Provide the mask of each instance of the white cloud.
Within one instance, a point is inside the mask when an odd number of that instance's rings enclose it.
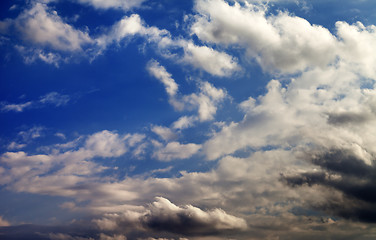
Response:
[[[127,11],[133,8],[141,6],[141,4],[146,0],[108,0],[104,1],[100,0],[79,0],[77,1],[83,4],[87,4],[91,5],[96,8],[101,9],[112,9],[110,8],[125,10],[123,11]]]
[[[161,126],[154,126],[151,128],[152,132],[153,132],[163,139],[163,140],[168,141],[178,138],[177,137],[176,133],[175,133],[169,128]]]
[[[38,108],[43,107],[49,105],[53,105],[56,107],[64,106],[65,105],[70,101],[70,97],[69,95],[65,95],[55,92],[51,92],[43,96],[41,96],[39,101],[30,101],[23,103],[16,104],[12,103],[2,102],[1,103],[2,106],[1,111],[7,112],[11,111],[18,112],[22,112],[26,110],[27,109]]]
[[[33,103],[33,102],[30,101],[28,102],[18,104],[14,104],[2,102],[2,106],[1,110],[5,112],[12,111],[18,112],[22,112],[26,109],[31,107]]]
[[[244,47],[248,55],[256,59],[265,70],[272,71],[278,70],[278,71],[290,73],[303,70],[311,66],[324,66],[335,59],[337,46],[336,45],[336,38],[326,29],[320,26],[312,25],[304,19],[283,13],[276,15],[266,16],[265,8],[251,4],[247,4],[243,6],[236,2],[232,6],[222,0],[197,0],[195,8],[199,15],[195,16],[196,20],[192,27],[192,32],[204,41],[223,45],[227,46],[232,45]]]
[[[184,47],[185,54],[182,61],[188,63],[192,65],[196,68],[201,68],[207,72],[213,75],[218,76],[228,76],[237,71],[241,69],[240,68],[237,63],[237,60],[233,57],[224,52],[218,52],[213,49],[206,46],[199,46],[195,45],[191,42],[181,42]]]
[[[70,97],[67,95],[63,95],[56,92],[51,92],[47,94],[46,95],[41,97],[39,101],[42,104],[51,104],[56,106],[57,107],[66,105],[70,100]]]
[[[221,103],[227,96],[227,92],[225,90],[216,88],[211,84],[207,82],[202,82],[199,87],[201,89],[199,94],[192,93],[194,94],[182,97],[184,101],[194,106],[196,105],[198,108],[198,115],[200,122],[204,121],[213,120],[215,114],[217,110],[217,105]]]
[[[34,3],[31,9],[26,10],[14,20],[14,24],[17,29],[22,35],[25,40],[28,40],[38,45],[47,46],[56,50],[69,51],[82,51],[84,44],[91,44],[93,41],[86,32],[83,32],[74,28],[66,23],[59,17],[55,11],[50,11],[46,5],[41,3]]]
[[[127,151],[126,144],[124,140],[124,138],[122,138],[116,133],[111,132],[106,130],[104,130],[104,131],[96,133],[88,137],[88,138],[85,143],[85,152],[88,151],[97,156],[106,157],[117,157],[122,155]]]
[[[191,143],[187,144],[181,144],[178,142],[169,142],[166,146],[159,149],[152,155],[161,161],[170,161],[174,159],[184,159],[189,158],[195,154],[201,149],[201,145]]]
[[[27,145],[25,144],[21,144],[13,141],[13,142],[10,143],[7,148],[10,150],[15,150],[23,148]]]
[[[172,128],[180,130],[188,128],[193,126],[195,121],[197,120],[197,118],[193,116],[182,116],[176,121],[172,124]]]
[[[206,121],[213,120],[215,115],[217,111],[217,107],[224,99],[228,97],[227,92],[223,89],[218,89],[208,82],[198,82],[200,92],[196,93],[193,93],[189,95],[184,95],[182,96],[178,94],[178,86],[175,81],[171,76],[171,74],[167,72],[165,68],[155,61],[151,61],[148,65],[149,72],[163,83],[169,96],[169,101],[172,106],[177,110],[182,111],[186,109],[191,110],[197,108],[198,110],[198,118],[201,122]],[[186,124],[191,125],[196,119],[193,117],[190,118],[191,123],[186,122]],[[185,121],[189,119],[184,119],[180,121]]]
[[[167,72],[165,68],[159,64],[160,63],[154,60],[150,60],[147,66],[147,69],[151,75],[159,80],[165,87],[167,94],[168,92],[169,97],[175,97],[178,91],[178,84],[174,81],[176,80],[172,79],[171,74]]]

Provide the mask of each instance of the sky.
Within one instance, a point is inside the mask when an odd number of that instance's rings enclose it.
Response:
[[[376,2],[372,0],[138,0],[2,0],[0,4],[0,239],[75,240],[213,240],[353,239],[376,239]]]

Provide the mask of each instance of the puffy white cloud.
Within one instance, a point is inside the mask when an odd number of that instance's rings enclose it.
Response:
[[[192,104],[192,105],[196,105],[198,106],[198,110],[199,116],[200,121],[205,121],[214,119],[214,114],[216,113],[217,109],[217,105],[221,102],[227,97],[227,93],[225,90],[216,88],[211,84],[207,82],[203,82],[200,86],[200,93],[198,94],[193,94],[184,97],[184,100]]]
[[[134,37],[136,35],[147,38],[151,42],[159,42],[164,40],[171,41],[169,36],[169,32],[166,30],[161,30],[155,27],[149,27],[141,20],[140,16],[136,14],[132,14],[131,16],[125,16],[119,21],[113,25],[108,33],[96,39],[97,43],[104,48],[113,42],[118,43],[128,38]]]
[[[365,26],[360,22],[355,23],[351,25],[345,22],[340,21],[336,23],[337,33],[338,36],[341,41],[339,46],[341,50],[340,55],[347,63],[359,73],[368,78],[376,79],[376,71],[374,67],[373,67],[376,63],[376,57],[371,53],[375,51],[376,35],[376,25]]]
[[[244,47],[248,55],[257,60],[264,69],[272,72],[276,70],[289,73],[303,70],[311,66],[324,66],[335,59],[337,46],[336,45],[336,38],[326,29],[320,26],[312,25],[304,19],[283,13],[274,16],[272,15],[267,17],[265,7],[251,4],[240,5],[237,1],[232,5],[222,0],[197,0],[195,8],[199,15],[196,15],[196,21],[192,27],[192,32],[204,41],[224,45],[234,45]]]
[[[122,138],[116,133],[111,132],[106,130],[104,130],[104,131],[96,133],[92,135],[86,140],[85,145],[85,151],[90,151],[92,155],[93,154],[97,156],[106,157],[117,157],[122,155],[127,151],[126,144],[124,140],[124,138]]]
[[[76,29],[66,23],[59,17],[55,11],[50,11],[46,5],[41,3],[35,3],[31,8],[26,10],[14,20],[14,26],[21,34],[25,40],[28,40],[36,44],[50,47],[56,50],[69,51],[81,51],[86,43],[87,44],[94,43],[87,33]]]
[[[220,52],[206,46],[199,46],[195,45],[191,42],[187,42],[181,41],[185,52],[185,54],[182,61],[190,64],[197,68],[201,68],[207,72],[213,75],[218,76],[228,76],[240,69],[235,58],[231,56],[224,52]]]
[[[174,159],[184,159],[189,158],[195,154],[201,149],[201,145],[197,144],[190,143],[186,144],[181,144],[178,142],[169,142],[167,145],[157,150],[153,155],[155,157],[159,160],[164,161],[170,161]]]

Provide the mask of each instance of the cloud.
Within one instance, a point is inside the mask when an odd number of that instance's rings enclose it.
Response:
[[[66,51],[81,51],[84,45],[89,44],[93,41],[86,32],[82,32],[63,22],[63,20],[59,17],[55,11],[49,11],[47,5],[40,3],[34,3],[31,8],[26,10],[14,20],[14,26],[21,34],[24,40],[29,41],[38,45],[51,47],[52,49]]]
[[[170,128],[169,128],[161,126],[153,126],[151,130],[160,137],[164,140],[167,141],[173,140],[173,139],[177,138],[176,132],[175,134]]]
[[[64,95],[57,92],[52,92],[40,97],[40,100],[36,101],[30,101],[23,103],[16,104],[12,103],[2,102],[1,103],[2,106],[1,111],[6,112],[12,111],[17,112],[22,112],[26,110],[26,109],[39,108],[51,105],[56,107],[65,106],[70,100],[70,96],[68,95]]]
[[[159,64],[160,63],[154,60],[150,60],[148,64],[147,69],[151,75],[159,80],[165,87],[166,91],[170,98],[171,97],[175,97],[178,91],[178,84],[174,81],[176,80],[172,79],[171,74],[167,72],[165,68]]]
[[[120,9],[124,11],[127,11],[131,9],[136,7],[140,7],[141,5],[145,0],[109,0],[105,1],[97,0],[78,0],[79,3],[86,4],[90,5],[98,9]]]
[[[193,126],[195,121],[197,120],[197,118],[193,116],[182,116],[176,121],[172,124],[172,128],[174,129],[178,129],[180,130],[188,128]]]
[[[157,197],[155,201],[147,207],[145,211],[139,213],[133,212],[129,212],[119,215],[108,215],[106,218],[94,220],[101,229],[108,229],[112,230],[125,228],[130,225],[140,226],[138,228],[143,228],[151,229],[155,231],[164,231],[186,235],[209,234],[217,233],[225,231],[242,231],[247,229],[247,225],[244,219],[230,215],[220,209],[205,211],[191,205],[180,207],[172,203],[168,199],[161,197]]]
[[[0,227],[5,227],[10,226],[10,223],[8,221],[4,220],[2,216],[0,216]]]
[[[376,200],[374,179],[376,178],[374,164],[370,165],[367,164],[350,150],[340,149],[332,149],[312,154],[307,154],[306,159],[321,168],[319,171],[313,172],[309,171],[288,176],[282,176],[282,180],[286,181],[287,184],[293,187],[311,187],[320,186],[331,189],[327,193],[325,201],[320,202],[316,202],[305,199],[312,207],[326,212],[330,214],[357,221],[376,222],[375,213]],[[333,194],[334,190],[338,194]]]
[[[281,12],[277,15],[267,15],[265,7],[248,3],[243,5],[236,2],[232,5],[222,0],[197,0],[195,8],[198,13],[195,17],[195,22],[192,26],[191,31],[199,37],[202,41],[228,46],[242,46],[246,51],[247,55],[257,60],[264,70],[271,71],[279,70],[278,71],[290,73],[303,70],[311,66],[324,66],[336,58],[336,38],[325,28],[311,24],[303,18],[288,15],[288,13]]]
[[[12,111],[19,112],[23,112],[25,108],[26,109],[32,106],[32,102],[28,102],[19,104],[11,104],[2,102],[2,106],[1,110],[5,112]]]
[[[38,138],[42,136],[45,129],[44,127],[40,126],[35,126],[26,131],[22,131],[17,134],[22,137],[25,142],[26,140],[26,142],[32,139]]]
[[[157,150],[153,155],[153,156],[159,160],[164,161],[170,161],[174,159],[185,159],[189,158],[195,154],[201,149],[201,145],[197,144],[190,143],[186,144],[181,144],[178,142],[169,142],[167,145]]]
[[[95,179],[95,175],[107,169],[107,167],[101,165],[91,160],[98,157],[105,158],[115,158],[125,154],[130,149],[136,146],[142,141],[143,137],[137,134],[133,135],[129,134],[122,136],[114,132],[105,130],[100,132],[87,136],[82,146],[75,150],[68,148],[72,146],[75,148],[77,143],[68,145],[62,149],[59,145],[51,149],[49,154],[29,155],[23,151],[3,153],[0,158],[0,162],[7,167],[7,171],[0,171],[2,178],[1,185],[8,185],[13,189],[20,191],[39,193],[63,196],[70,196],[75,195],[85,188],[92,188],[89,183]],[[118,188],[114,185],[105,189],[99,186],[96,187],[96,194],[102,194],[107,191]],[[77,183],[88,181],[86,186],[82,189],[75,189]],[[122,195],[122,191],[118,191],[118,195]],[[84,193],[81,197],[87,198]]]
[[[215,76],[228,76],[237,71],[239,67],[236,59],[224,52],[220,52],[206,46],[197,46],[192,41],[183,39],[174,39],[168,31],[163,29],[161,30],[155,27],[148,27],[136,13],[128,17],[125,17],[118,22],[114,24],[112,28],[108,34],[102,36],[97,39],[98,45],[105,48],[112,43],[120,43],[126,39],[136,36],[144,37],[149,43],[158,45],[156,47],[162,56],[176,60],[181,63],[189,64],[198,69],[201,69]],[[148,65],[149,72],[169,87],[169,94],[176,94],[176,87],[164,68],[155,61],[151,61]],[[177,53],[181,48],[184,52],[184,55]]]
[[[46,95],[41,97],[39,101],[42,104],[49,104],[54,105],[57,107],[66,105],[70,100],[70,97],[67,95],[62,95],[56,92],[51,92],[47,94]]]
[[[154,60],[148,63],[148,69],[151,74],[162,82],[165,86],[165,88],[169,96],[169,102],[176,110],[180,111],[193,109],[198,108],[198,118],[201,122],[206,121],[213,120],[217,110],[217,105],[219,105],[222,101],[228,97],[227,92],[223,89],[218,89],[208,82],[199,82],[198,84],[199,92],[188,95],[182,95],[178,94],[178,86],[175,81],[167,71],[164,67]],[[192,122],[187,125],[192,125],[196,118],[192,117],[188,119]]]
[[[190,64],[197,68],[201,68],[207,72],[213,75],[218,76],[228,76],[241,69],[237,63],[238,60],[224,52],[220,52],[206,46],[197,46],[190,42],[186,42],[182,41],[182,45],[184,49],[185,53],[184,57],[183,57],[182,61]]]

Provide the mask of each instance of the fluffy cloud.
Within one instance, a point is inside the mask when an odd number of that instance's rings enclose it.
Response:
[[[189,205],[182,207],[177,206],[169,201],[170,200],[161,197],[157,197],[155,202],[149,205],[144,212],[129,212],[119,215],[108,215],[106,218],[95,220],[99,227],[104,230],[108,229],[112,230],[117,229],[123,231],[128,227],[133,225],[134,227],[151,229],[155,231],[164,231],[187,235],[192,235],[221,232],[222,231],[237,231],[247,229],[247,225],[244,219],[239,218],[228,214],[220,209],[211,210],[206,212],[196,207]]]
[[[222,0],[197,0],[195,9],[200,15],[196,16],[196,21],[192,27],[192,32],[204,41],[218,44],[242,46],[246,49],[248,55],[256,59],[263,68],[270,71],[278,70],[284,72],[292,72],[299,71],[311,66],[324,66],[335,58],[336,48],[336,38],[332,36],[328,30],[319,26],[312,25],[304,19],[297,17],[290,16],[286,13],[281,13],[275,16],[266,16],[266,11],[264,7],[247,3],[243,6],[236,2],[232,6]]]
[[[59,17],[55,11],[50,11],[46,5],[41,3],[35,3],[31,8],[25,11],[15,19],[13,23],[16,29],[20,32],[24,39],[32,42],[38,45],[51,47],[56,50],[69,51],[78,51],[82,50],[84,45],[92,43],[93,41],[86,32],[78,30],[67,24]]]
[[[102,172],[107,168],[91,160],[98,157],[107,158],[118,157],[124,154],[131,148],[142,141],[143,137],[137,134],[133,135],[129,134],[122,136],[116,133],[105,130],[89,136],[85,140],[84,145],[76,150],[72,150],[57,147],[51,150],[50,154],[29,155],[22,151],[16,152],[7,152],[1,155],[0,159],[1,163],[7,166],[8,171],[1,171],[2,180],[0,184],[8,184],[13,188],[21,191],[69,196],[73,195],[80,191],[73,190],[74,186],[80,182],[90,179],[94,179],[95,174]],[[110,191],[119,187],[115,185],[106,189],[97,185],[96,193]],[[122,191],[118,191],[118,196],[122,195]],[[89,183],[85,188],[91,188]],[[30,183],[25,185],[26,181]]]

